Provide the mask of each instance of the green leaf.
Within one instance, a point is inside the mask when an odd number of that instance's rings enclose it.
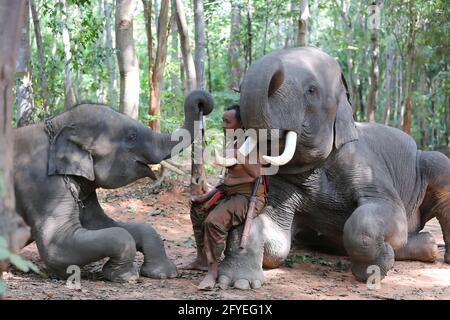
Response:
[[[151,216],[155,216],[159,215],[164,211],[158,208],[147,212],[147,214],[149,214]]]
[[[34,263],[30,261],[26,261],[28,266],[30,270],[37,274],[40,274],[41,273],[39,267],[34,264]]]
[[[9,258],[10,254],[9,250],[8,250],[5,248],[0,247],[0,261],[3,260],[7,260],[5,259]]]
[[[30,268],[29,267],[28,262],[19,256],[15,254],[11,254],[9,260],[10,258],[11,265],[12,263],[15,267],[24,272],[28,272]]]
[[[6,239],[4,237],[0,236],[0,248],[8,248],[8,245]]]
[[[6,283],[0,279],[0,298],[6,291]]]

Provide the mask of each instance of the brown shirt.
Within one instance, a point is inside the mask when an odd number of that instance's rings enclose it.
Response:
[[[261,166],[258,160],[258,164],[248,164],[249,160],[249,155],[246,158],[245,164],[241,164],[239,163],[233,166],[228,168],[224,180],[224,184],[227,186],[233,186],[245,183],[250,183],[254,181],[256,177],[260,175],[261,171]],[[233,149],[227,151],[227,156],[232,156],[237,157],[237,151],[239,147],[236,142]]]

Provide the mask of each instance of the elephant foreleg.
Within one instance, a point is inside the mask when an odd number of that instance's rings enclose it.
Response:
[[[94,191],[85,201],[86,208],[83,210],[82,219],[82,225],[89,229],[99,229],[113,227],[119,227],[125,229],[134,239],[136,246],[136,250],[142,252],[144,256],[144,262],[140,270],[141,276],[156,278],[172,278],[177,276],[177,270],[173,262],[169,260],[165,252],[164,246],[163,242],[157,232],[150,225],[134,223],[126,223],[113,220],[105,214],[98,201],[96,193]]]
[[[371,274],[370,266],[378,266],[381,278],[380,280],[385,277],[387,273],[394,265],[394,250],[401,248],[407,243],[407,222],[405,209],[397,205],[389,203],[383,200],[374,202],[365,202],[355,210],[345,224],[343,236],[344,246],[351,259],[352,271],[356,278],[361,281],[366,281]]]
[[[434,217],[436,217],[440,223],[446,248],[444,259],[445,262],[450,264],[450,160],[442,154],[438,152],[422,152],[420,160],[420,167],[423,177],[427,183],[427,187],[425,197],[420,207],[420,211],[422,215],[422,220],[425,222]]]
[[[254,219],[250,235],[250,240],[245,249],[239,248],[243,227],[241,226],[231,231],[229,235],[225,252],[225,259],[221,262],[219,272],[219,284],[222,286],[233,286],[239,289],[244,289],[257,288],[262,284],[264,280],[262,267],[271,268],[277,268],[283,263],[284,259],[288,256],[291,244],[291,225],[295,210],[298,206],[299,200],[297,196],[297,190],[290,184],[276,177],[271,177],[270,182],[270,188],[275,191],[269,195],[269,203],[259,216]]]
[[[414,260],[426,262],[434,262],[436,259],[439,253],[438,247],[434,238],[431,233],[427,232],[422,232],[409,236],[407,244],[403,247],[399,249],[395,250],[395,260]]]
[[[67,268],[72,265],[82,266],[102,259],[106,257],[110,258],[103,268],[103,272],[106,278],[112,281],[126,282],[137,279],[138,275],[134,267],[133,263],[136,252],[136,245],[134,240],[130,234],[122,228],[117,227],[113,227],[97,230],[89,230],[80,226],[78,206],[70,194],[60,199],[58,204],[50,218],[43,222],[40,227],[40,232],[36,233],[36,241],[40,253],[47,267],[54,273],[62,278],[68,277]]]

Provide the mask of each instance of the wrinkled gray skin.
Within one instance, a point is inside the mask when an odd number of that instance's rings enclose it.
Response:
[[[337,62],[319,49],[305,47],[280,51],[264,56],[250,67],[241,85],[241,115],[245,127],[258,129],[273,128],[296,131],[299,137],[293,159],[279,169],[278,174],[269,177],[269,205],[254,221],[250,236],[251,242],[245,250],[240,250],[238,245],[242,228],[234,230],[229,238],[225,259],[220,266],[219,281],[223,286],[231,285],[243,289],[259,287],[263,280],[262,266],[270,268],[278,267],[288,255],[293,238],[336,253],[347,253],[351,260],[351,271],[361,281],[368,279],[367,267],[374,264],[380,267],[382,278],[394,266],[394,260],[411,260],[434,261],[438,253],[437,245],[430,233],[421,231],[428,220],[436,216],[442,228],[446,245],[445,262],[450,263],[450,160],[440,153],[418,151],[414,140],[400,130],[377,124],[354,123],[345,85]]]
[[[97,199],[96,188],[114,189],[124,186],[143,177],[155,177],[146,164],[155,164],[171,156],[171,150],[179,141],[171,141],[171,135],[157,133],[129,117],[106,106],[95,104],[81,104],[53,118],[54,142],[50,144],[48,135],[44,132],[44,123],[21,128],[14,130],[15,148],[15,185],[17,210],[32,229],[32,238],[36,243],[41,257],[50,271],[62,278],[67,277],[67,266],[74,265],[82,266],[106,257],[110,258],[103,268],[103,276],[112,281],[130,281],[138,278],[138,272],[132,264],[137,250],[144,254],[144,261],[139,273],[143,276],[157,278],[175,277],[177,273],[175,265],[167,258],[162,240],[154,229],[147,224],[127,223],[116,221],[106,216]],[[211,113],[213,102],[209,93],[202,91],[193,91],[185,100],[185,121],[183,129],[193,132],[194,121],[199,119],[199,105],[205,114]],[[64,180],[65,175],[85,207],[81,209],[75,201]]]

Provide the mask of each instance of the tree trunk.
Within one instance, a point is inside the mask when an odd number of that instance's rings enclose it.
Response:
[[[194,0],[194,11],[195,33],[195,61],[197,80],[197,88],[201,89],[205,89],[205,30],[204,11],[203,0]]]
[[[356,121],[357,115],[357,93],[356,86],[353,75],[353,44],[352,29],[352,25],[351,21],[349,17],[350,0],[342,0],[339,7],[338,3],[334,0],[335,7],[339,9],[340,8],[340,11],[343,28],[344,38],[346,46],[346,55],[347,69],[348,71],[347,76],[348,88],[350,96],[352,106],[353,110],[353,115]]]
[[[253,36],[252,29],[252,21],[250,13],[250,1],[247,1],[246,23],[246,30],[247,28],[246,37],[246,44],[244,49],[245,51],[245,66],[244,70],[246,71],[251,64],[252,62],[252,40]]]
[[[72,82],[72,76],[70,67],[72,56],[71,52],[70,37],[67,25],[68,19],[68,11],[67,4],[66,0],[61,0],[60,2],[62,10],[61,14],[62,30],[62,38],[64,49],[64,75],[65,73],[64,82],[64,107],[66,110],[76,104],[76,100]]]
[[[305,46],[306,44],[306,37],[308,24],[309,14],[309,10],[308,1],[306,0],[300,0],[300,8],[298,24],[297,42],[296,43],[297,47]]]
[[[408,1],[408,41],[407,45],[408,65],[406,77],[406,88],[404,104],[405,105],[401,107],[404,109],[402,130],[407,133],[411,135],[411,125],[412,103],[412,93],[413,75],[415,55],[415,48],[414,44],[415,40],[415,19],[416,17],[413,11],[413,0]]]
[[[4,0],[0,2],[0,110],[0,220],[0,237],[6,240],[9,248],[14,252],[18,252],[29,238],[29,229],[15,210],[15,202],[13,170],[13,140],[11,123],[12,117],[12,89],[14,81],[14,77],[17,49],[19,45],[19,37],[25,6],[25,1],[13,0]],[[0,262],[0,279],[3,272],[6,268],[6,263]]]
[[[426,112],[424,102],[424,97],[426,94],[425,87],[426,79],[426,75],[423,69],[422,69],[420,73],[419,80],[419,86],[418,91],[421,96],[419,101],[417,111],[416,109],[417,123],[419,124],[421,140],[420,141],[420,145],[422,150],[426,150],[427,148],[426,129],[427,131],[426,122]]]
[[[200,89],[205,89],[204,68],[205,46],[205,36],[203,0],[194,0],[194,11],[195,33],[195,61],[197,80],[197,87]],[[207,187],[207,178],[202,159],[203,159],[205,145],[203,135],[205,130],[199,130],[201,134],[197,137],[195,137],[192,145],[191,160],[191,193],[196,195],[208,192]],[[202,123],[203,123],[203,119],[199,119]]]
[[[155,108],[155,93],[153,79],[153,68],[155,61],[154,62],[152,27],[152,2],[148,0],[143,0],[144,13],[147,41],[148,66],[148,71],[147,69],[148,77],[148,113],[150,116],[159,115],[159,108]],[[158,132],[160,132],[160,126],[159,119],[153,119],[148,122],[149,127]]]
[[[171,55],[171,61],[174,62],[179,61],[179,51],[178,32],[176,23],[172,23],[171,26],[171,48],[172,46]],[[179,93],[180,87],[180,81],[179,77],[175,71],[171,71],[170,77],[171,81],[171,86],[172,94],[176,97]]]
[[[375,122],[376,98],[377,91],[378,85],[378,72],[379,74],[378,65],[379,52],[378,43],[378,33],[376,28],[373,28],[371,34],[371,60],[370,81],[371,79],[370,86],[368,95],[367,108],[367,122]]]
[[[115,64],[115,60],[113,57],[113,50],[112,46],[113,44],[112,40],[111,19],[111,12],[110,5],[107,0],[104,0],[105,29],[106,36],[105,37],[105,42],[104,46],[107,50],[107,58],[106,58],[108,73],[108,91],[107,96],[108,104],[115,108],[117,103],[115,84],[116,75]]]
[[[231,23],[228,52],[229,77],[227,85],[228,89],[238,88],[243,75],[242,62],[240,58],[240,46],[241,46],[239,34],[240,34],[241,16],[241,6],[239,1],[235,0],[231,0]]]
[[[187,93],[191,92],[191,91],[196,89],[197,80],[195,66],[190,47],[189,42],[189,38],[187,25],[182,0],[173,0],[173,7],[177,23],[179,33],[180,37],[181,48],[187,80],[186,85]]]
[[[17,100],[16,109],[16,119],[18,128],[32,123],[32,113],[34,108],[32,87],[30,65],[30,45],[29,22],[29,1],[26,1],[22,19],[23,22],[21,30],[16,66],[16,102]]]
[[[35,34],[36,42],[37,53],[39,62],[39,67],[38,65],[39,73],[38,77],[41,87],[41,95],[43,102],[43,107],[44,113],[47,113],[49,104],[48,97],[48,83],[47,76],[45,72],[45,58],[42,40],[39,18],[36,7],[35,0],[30,0],[30,6],[33,19],[34,30]]]
[[[133,16],[136,5],[136,0],[116,0],[116,4],[115,23],[117,56],[120,74],[120,104],[119,108],[121,112],[128,115],[134,119],[138,119],[139,111],[139,90],[140,86],[139,77],[139,64],[134,45],[133,32]]]
[[[158,117],[160,116],[160,110],[161,94],[164,82],[164,72],[167,53],[167,47],[169,31],[169,0],[162,0],[158,19],[157,40],[158,41],[156,55],[152,73],[153,91],[151,95],[149,114]],[[160,120],[152,121],[148,124],[157,132],[160,132]]]
[[[385,94],[385,101],[384,116],[383,123],[388,126],[390,116],[391,104],[391,77],[392,71],[394,67],[393,42],[393,40],[389,38],[386,50],[386,62],[387,60],[386,66],[385,89],[384,96]]]

